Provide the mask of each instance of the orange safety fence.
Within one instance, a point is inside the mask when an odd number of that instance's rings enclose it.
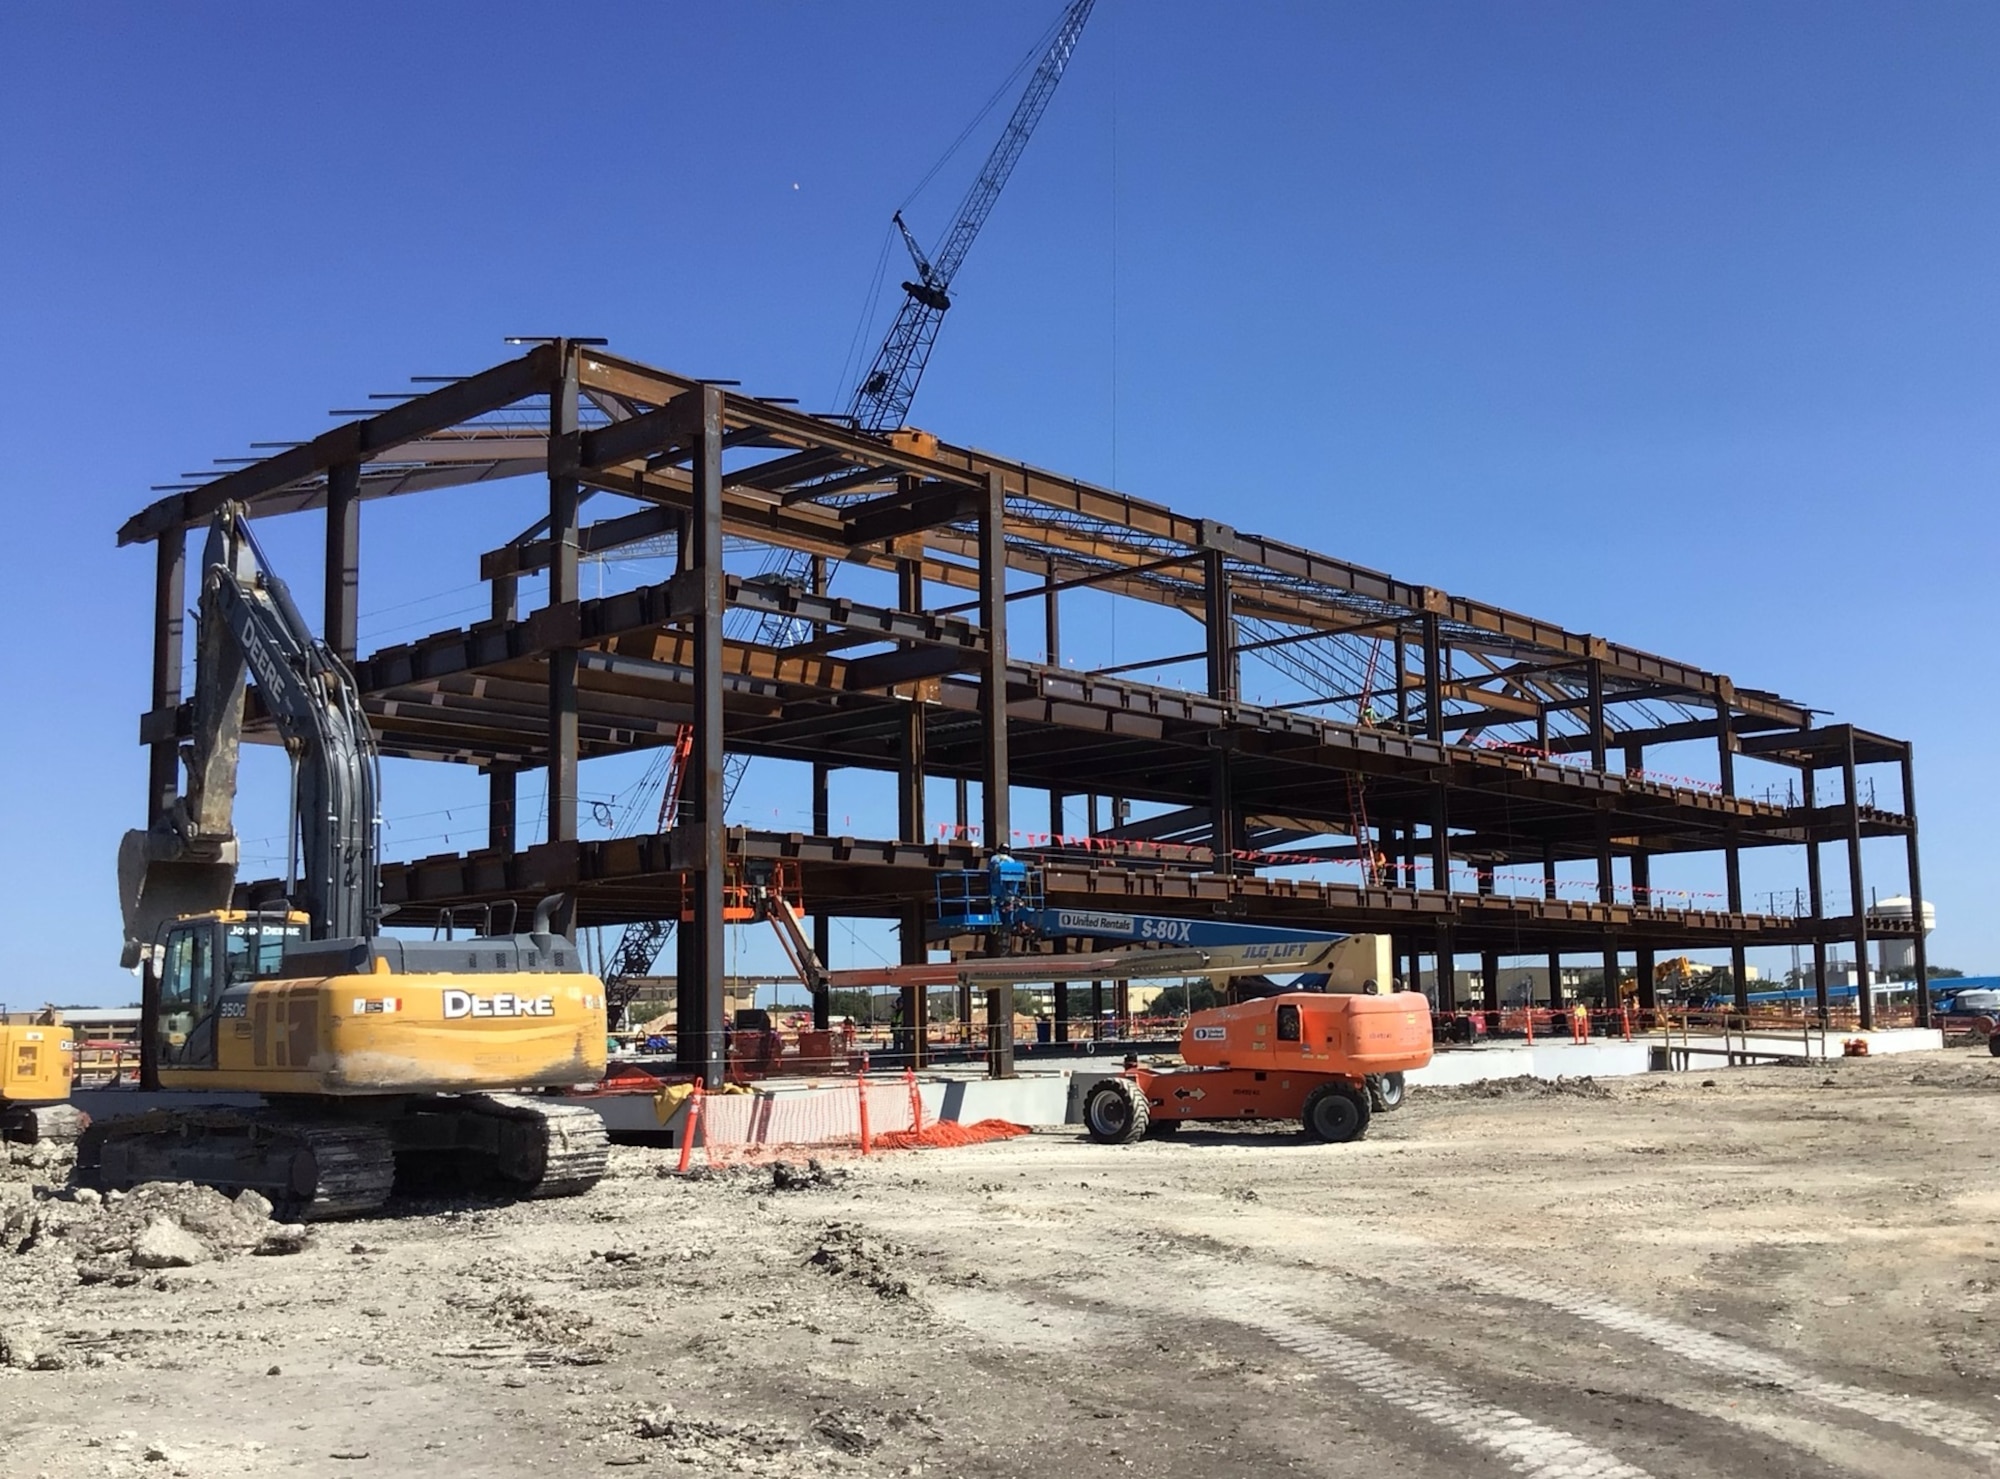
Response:
[[[111,1039],[86,1039],[78,1042],[73,1056],[72,1077],[76,1086],[99,1087],[138,1082],[142,1050],[136,1041]]]
[[[926,1112],[916,1074],[909,1071],[887,1080],[859,1074],[849,1081],[816,1089],[776,1092],[706,1092],[697,1084],[688,1092],[679,1132],[679,1172],[693,1170],[697,1147],[707,1167],[801,1158],[831,1150],[853,1150],[864,1156],[880,1151],[966,1146],[1026,1135],[1027,1127],[995,1118],[969,1123],[938,1120]]]

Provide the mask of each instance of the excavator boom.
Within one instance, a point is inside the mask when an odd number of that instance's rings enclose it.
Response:
[[[136,965],[167,922],[230,906],[239,856],[232,816],[247,679],[254,672],[263,704],[279,731],[296,769],[290,861],[299,865],[296,893],[316,939],[372,935],[379,917],[378,830],[379,763],[375,743],[351,674],[338,655],[311,631],[282,580],[270,569],[241,505],[228,504],[215,514],[204,550],[197,627],[196,683],[188,743],[183,748],[186,789],[153,827],[125,834],[118,863],[127,966]]]

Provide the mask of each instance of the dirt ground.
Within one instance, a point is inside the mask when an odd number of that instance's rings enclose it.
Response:
[[[986,1147],[830,1162],[831,1175],[780,1191],[767,1168],[690,1181],[669,1176],[670,1152],[619,1147],[608,1181],[584,1199],[521,1205],[392,1203],[393,1216],[318,1227],[303,1246],[247,1209],[164,1191],[109,1207],[71,1200],[57,1166],[10,1165],[0,1190],[0,1475],[506,1476],[641,1467],[657,1475],[1470,1476],[1970,1475],[2000,1472],[1998,1061],[1980,1051],[1595,1083],[1420,1091],[1357,1145],[1319,1147],[1281,1133],[1197,1134],[1109,1149],[1062,1130]],[[180,1210],[213,1256],[186,1267],[132,1268],[123,1245]]]

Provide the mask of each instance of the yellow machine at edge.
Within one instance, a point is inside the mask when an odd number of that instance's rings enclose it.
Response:
[[[30,1142],[74,1139],[83,1127],[82,1117],[67,1102],[74,1072],[75,1042],[71,1029],[48,1022],[0,1025],[0,1139]]]

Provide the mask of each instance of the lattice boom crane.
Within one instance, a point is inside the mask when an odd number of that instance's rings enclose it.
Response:
[[[1072,0],[1000,137],[962,201],[954,221],[935,251],[927,258],[898,210],[893,219],[916,266],[916,280],[902,283],[906,296],[896,319],[870,367],[855,389],[849,413],[862,430],[886,431],[903,425],[943,318],[951,305],[949,288],[1051,100],[1077,44],[1095,0]]]

